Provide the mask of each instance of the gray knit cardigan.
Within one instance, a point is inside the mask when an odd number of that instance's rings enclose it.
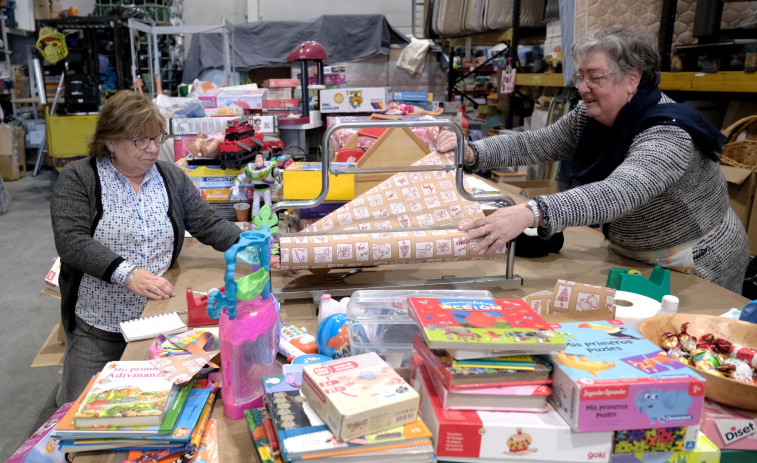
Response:
[[[566,227],[606,223],[605,236],[614,245],[631,250],[645,251],[665,249],[697,239],[712,231],[718,236],[710,236],[694,248],[694,259],[700,276],[739,292],[749,257],[748,242],[745,232],[729,205],[726,182],[719,166],[696,148],[687,132],[677,126],[657,125],[644,130],[634,138],[623,163],[604,180],[574,188],[567,191],[535,198],[543,212],[546,225],[538,231],[545,238]],[[587,121],[585,105],[581,101],[576,108],[552,125],[536,131],[491,137],[471,144],[477,159],[469,168],[474,171],[486,170],[498,167],[548,163],[569,157]],[[659,104],[672,103],[671,99],[663,95]]]
[[[94,158],[86,158],[67,164],[62,170],[54,189],[51,201],[51,215],[56,248],[61,260],[61,269],[59,280],[62,301],[61,306],[62,321],[66,329],[72,330],[74,325],[74,314],[80,282],[84,273],[110,283],[113,272],[125,259],[92,237],[102,216],[101,185]],[[174,231],[174,243],[171,265],[175,264],[181,250],[186,229],[201,242],[223,252],[237,242],[240,231],[234,224],[217,216],[213,210],[202,198],[191,181],[182,170],[170,163],[158,161],[156,167],[163,179],[169,198],[168,215]]]

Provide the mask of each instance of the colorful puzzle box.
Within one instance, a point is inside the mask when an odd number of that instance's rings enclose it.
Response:
[[[670,357],[657,346],[619,321],[603,321],[562,323],[553,327],[567,339],[566,351],[549,355],[554,367],[551,402],[574,430],[583,432],[608,430],[662,428],[699,425],[704,396],[705,380],[684,365]]]

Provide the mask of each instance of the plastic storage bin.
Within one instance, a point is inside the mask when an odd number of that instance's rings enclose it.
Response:
[[[410,365],[410,356],[413,352],[412,341],[414,334],[419,331],[417,325],[408,312],[409,307],[407,297],[462,298],[493,298],[492,292],[485,290],[359,290],[352,294],[346,310],[350,340],[350,355],[357,355],[369,352],[375,352],[396,368]]]

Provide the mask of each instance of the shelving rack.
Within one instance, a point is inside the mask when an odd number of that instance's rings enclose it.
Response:
[[[234,57],[233,42],[234,26],[222,17],[220,25],[172,26],[160,26],[148,24],[134,19],[129,19],[128,26],[131,31],[145,34],[148,52],[148,71],[151,78],[151,82],[155,83],[155,77],[161,74],[160,54],[158,47],[158,35],[165,35],[192,34],[198,33],[217,32],[221,34],[224,54],[224,70],[226,78],[226,85],[231,85],[231,76],[234,71],[233,55]],[[137,80],[138,66],[136,53],[132,53],[131,73],[133,81]],[[133,32],[130,36],[132,50],[135,50],[135,35]],[[151,84],[150,88],[152,96],[156,95],[156,85]]]

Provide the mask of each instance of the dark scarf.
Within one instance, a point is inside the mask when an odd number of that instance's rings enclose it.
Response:
[[[675,125],[687,131],[698,148],[714,162],[718,162],[718,153],[722,152],[725,137],[713,126],[702,118],[698,111],[691,105],[678,103],[658,104],[661,97],[661,91],[656,86],[640,88],[632,99],[620,111],[612,127],[604,126],[593,118],[589,118],[570,157],[560,163],[559,182],[561,191],[577,186],[605,179],[623,162],[634,137],[641,132],[654,125]]]

